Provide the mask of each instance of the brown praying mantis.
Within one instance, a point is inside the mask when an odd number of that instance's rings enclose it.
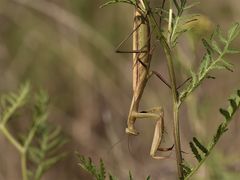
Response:
[[[164,80],[160,74],[154,71],[150,71],[150,66],[152,55],[150,32],[150,26],[145,6],[142,0],[138,0],[136,4],[134,14],[134,23],[133,32],[129,35],[133,36],[133,52],[127,51],[121,51],[117,50],[117,52],[128,53],[133,53],[133,95],[128,117],[127,124],[126,133],[130,135],[138,135],[139,133],[135,127],[135,123],[137,119],[151,119],[156,120],[155,130],[151,147],[150,154],[154,159],[165,159],[170,157],[168,156],[158,156],[156,151],[168,151],[172,150],[173,146],[168,148],[160,148],[161,143],[164,131],[164,111],[162,107],[156,107],[146,111],[139,112],[139,106],[144,90],[149,79],[153,74],[157,75],[167,86],[171,88],[169,84]],[[118,46],[120,47],[122,43]]]

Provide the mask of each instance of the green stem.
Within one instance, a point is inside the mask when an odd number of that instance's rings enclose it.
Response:
[[[168,67],[168,71],[171,83],[171,88],[173,103],[173,118],[174,116],[173,125],[173,132],[175,148],[176,153],[177,167],[178,175],[178,179],[182,180],[184,178],[183,174],[182,163],[181,144],[180,142],[179,123],[179,99],[177,90],[175,74],[174,69],[172,53],[170,43],[171,38],[166,39],[162,33],[162,32],[153,14],[149,5],[146,0],[143,0],[146,7],[146,11],[150,13],[149,14],[148,17],[151,24],[156,33],[159,40],[164,50],[167,60]],[[172,27],[171,23],[172,19],[172,15],[170,15],[169,18],[170,23],[169,27],[172,32]],[[173,5],[172,0],[170,0],[170,9],[172,9]],[[171,34],[171,31],[167,33]],[[167,36],[170,37],[172,36]]]
[[[183,172],[181,164],[182,164],[181,144],[180,138],[179,127],[179,107],[178,94],[176,86],[176,81],[173,63],[171,52],[171,50],[165,44],[164,49],[167,59],[168,66],[168,70],[171,82],[171,88],[173,100],[173,113],[174,117],[173,124],[173,128],[174,142],[175,146],[177,163],[178,177],[179,179],[183,179]]]
[[[22,178],[24,180],[28,180],[27,169],[27,164],[26,151],[23,151],[21,154],[21,164]]]
[[[164,50],[167,60],[168,67],[168,71],[171,83],[171,89],[173,101],[173,114],[174,118],[173,123],[173,130],[175,149],[176,153],[177,165],[178,177],[179,179],[183,179],[183,172],[181,164],[182,164],[181,144],[180,142],[179,123],[179,101],[176,83],[175,73],[174,69],[172,53],[171,49],[169,47],[168,43],[159,28],[155,28],[157,35]],[[158,25],[152,13],[150,13],[149,16],[150,21],[153,26],[154,27],[158,27]],[[148,10],[150,9],[149,7]]]
[[[24,151],[23,150],[23,147],[12,135],[9,131],[4,125],[0,124],[0,130],[9,142],[20,152]]]
[[[26,148],[23,147],[13,136],[6,127],[5,125],[1,124],[0,125],[0,130],[8,141],[17,149],[20,154],[21,158],[21,163],[22,179],[24,180],[28,180],[27,171],[27,165],[26,152]]]
[[[173,60],[171,46],[172,25],[172,15],[173,5],[172,0],[170,0],[169,17],[168,35],[168,39],[166,43],[166,41],[161,41],[167,58],[168,70],[171,83],[171,88],[173,100],[173,119],[174,117],[173,124],[173,131],[174,141],[176,153],[177,167],[178,175],[178,179],[182,179],[184,178],[183,174],[182,165],[181,167],[182,162],[181,145],[179,127],[179,101],[176,83],[175,71],[174,70]]]

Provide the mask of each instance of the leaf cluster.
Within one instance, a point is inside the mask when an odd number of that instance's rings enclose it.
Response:
[[[228,130],[228,125],[233,118],[235,113],[240,107],[240,90],[237,90],[236,94],[232,95],[229,99],[229,105],[227,109],[222,109],[222,108],[219,110],[222,115],[223,115],[224,119],[224,121],[219,125],[215,134],[213,137],[212,141],[209,143],[208,147],[204,146],[195,136],[193,139],[189,144],[193,154],[194,154],[195,158],[197,159],[198,163],[194,168],[188,165],[187,166],[185,162],[182,166],[182,167],[184,171],[185,179],[189,179],[198,169],[201,165],[207,158],[216,144],[219,140],[222,135]]]
[[[1,114],[0,123],[3,125],[5,125],[13,115],[16,111],[17,110],[23,106],[24,106],[28,98],[28,96],[30,89],[30,85],[31,84],[27,83],[23,85],[19,88],[19,91],[15,93],[13,92],[7,94],[1,95],[0,101],[1,103]]]
[[[107,175],[104,163],[102,159],[100,159],[99,163],[99,167],[97,167],[97,166],[93,164],[92,160],[89,156],[89,158],[85,158],[84,156],[77,153],[77,156],[79,160],[79,163],[80,167],[81,167],[86,171],[92,175],[96,180],[105,180],[107,177]],[[115,178],[110,174],[108,174],[108,179],[110,180],[114,180]]]
[[[169,44],[171,48],[176,46],[178,38],[185,32],[191,30],[193,22],[198,20],[198,14],[185,14],[184,12],[189,9],[199,4],[199,2],[194,2],[188,5],[186,0],[176,1],[178,0],[173,0],[174,5],[177,10],[175,14],[173,11],[172,18],[173,18],[170,23],[171,23],[171,28],[170,37]],[[166,19],[168,22],[169,23],[170,18],[166,18]]]
[[[65,152],[61,152],[61,147],[67,143],[67,139],[62,135],[60,127],[52,127],[46,124],[42,124],[38,131],[37,130],[36,136],[35,143],[29,147],[29,151],[28,151],[30,163],[36,168],[29,170],[29,174],[31,178],[31,179],[40,180],[46,171],[52,167],[58,162],[65,157],[66,157],[67,153]]]
[[[117,178],[112,175],[111,174],[106,172],[105,166],[103,161],[104,160],[100,159],[99,164],[99,166],[97,166],[93,163],[91,158],[90,157],[86,158],[78,153],[76,153],[79,160],[79,166],[85,170],[85,171],[89,173],[97,180],[107,180],[105,179],[113,180],[117,180]],[[129,174],[128,178],[129,180],[133,180],[133,177],[130,171],[129,170]],[[151,180],[151,177],[149,176],[145,179],[147,180]]]
[[[206,52],[199,67],[198,72],[195,72],[191,71],[191,81],[186,89],[185,89],[181,92],[179,97],[180,101],[181,102],[199,86],[203,80],[209,77],[212,77],[208,74],[213,70],[220,69],[225,69],[229,71],[233,71],[232,68],[232,64],[228,62],[224,57],[228,54],[232,54],[239,53],[239,51],[231,49],[230,46],[233,40],[236,38],[240,31],[240,27],[238,23],[237,23],[232,26],[228,32],[228,33],[227,37],[224,37],[220,31],[219,27],[216,28],[216,29],[209,40],[203,39],[202,38],[202,42],[206,50]],[[220,47],[223,46],[222,48]]]
[[[1,110],[0,127],[0,131],[11,144],[18,150],[23,161],[22,166],[23,179],[27,179],[40,180],[43,175],[47,170],[53,166],[67,154],[60,152],[61,147],[67,142],[65,137],[63,136],[59,127],[55,127],[50,125],[47,120],[48,118],[48,109],[49,99],[46,93],[42,91],[36,94],[35,93],[34,107],[32,110],[32,118],[31,125],[28,131],[19,137],[14,137],[7,127],[8,122],[14,115],[18,109],[23,108],[26,104],[30,103],[31,98],[30,87],[30,83],[26,83],[19,88],[18,92],[14,93],[12,92],[1,96]]]

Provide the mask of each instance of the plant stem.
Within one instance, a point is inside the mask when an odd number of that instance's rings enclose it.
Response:
[[[174,68],[172,54],[171,45],[172,25],[172,13],[173,5],[172,0],[170,0],[169,17],[168,33],[168,37],[167,42],[165,41],[161,41],[164,49],[165,55],[166,53],[168,67],[169,77],[170,77],[173,102],[173,131],[174,141],[176,153],[177,166],[178,176],[179,179],[184,179],[182,167],[182,162],[181,145],[179,127],[179,101],[177,88],[176,83],[175,73]]]
[[[23,147],[12,135],[4,125],[0,124],[0,130],[9,142],[20,152],[24,151],[23,150]]]
[[[176,83],[176,81],[173,63],[172,53],[166,40],[163,36],[161,32],[158,28],[156,28],[158,36],[159,36],[160,42],[163,48],[167,58],[168,69],[169,77],[170,75],[172,97],[173,99],[173,118],[174,116],[173,125],[173,132],[175,148],[176,153],[177,165],[178,177],[180,180],[183,179],[183,172],[181,164],[182,164],[181,144],[180,142],[179,123],[179,101]],[[151,22],[155,25],[155,28],[157,25],[157,24],[152,14],[150,14],[150,18]]]
[[[178,177],[179,179],[183,179],[183,173],[181,164],[182,164],[181,144],[180,138],[179,125],[179,107],[178,94],[176,86],[176,81],[173,63],[171,52],[171,51],[165,44],[164,49],[165,53],[167,58],[168,70],[170,78],[171,84],[171,88],[173,100],[173,119],[174,117],[173,124],[173,132],[174,140],[176,155],[177,163]]]
[[[4,124],[0,124],[0,130],[6,138],[17,150],[20,154],[21,158],[21,163],[22,179],[24,180],[28,180],[27,171],[27,165],[26,154],[26,150],[13,136],[9,131]]]
[[[174,70],[172,53],[171,48],[170,50],[169,45],[165,38],[162,34],[161,30],[159,28],[155,28],[161,44],[164,50],[167,60],[168,67],[168,71],[171,83],[171,89],[173,101],[173,118],[174,116],[173,125],[173,132],[175,148],[176,153],[177,165],[178,177],[179,179],[183,179],[183,172],[181,164],[182,164],[181,144],[180,142],[179,123],[179,99],[177,90],[175,74]],[[149,18],[154,27],[158,27],[158,25],[153,15],[150,12]]]
[[[171,83],[171,88],[173,103],[173,119],[174,117],[173,124],[173,132],[175,148],[176,153],[177,167],[178,175],[178,179],[182,180],[184,178],[183,174],[182,163],[181,144],[180,142],[179,123],[179,107],[180,103],[179,102],[179,98],[177,90],[175,74],[174,69],[172,53],[170,40],[172,39],[170,38],[166,39],[162,33],[162,32],[147,2],[144,0],[144,3],[146,7],[146,11],[149,12],[148,18],[153,28],[157,35],[157,37],[160,41],[161,44],[164,50],[167,60],[168,67],[168,71]],[[170,31],[172,31],[172,15],[169,15],[169,25],[168,27]],[[172,7],[172,0],[170,0],[170,9],[174,9]],[[170,35],[167,37],[171,37],[171,32],[168,32]]]
[[[28,180],[27,169],[27,162],[26,155],[26,151],[22,151],[24,152],[21,152],[21,164],[22,178],[24,180]]]

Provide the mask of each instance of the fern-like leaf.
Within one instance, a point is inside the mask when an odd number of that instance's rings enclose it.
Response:
[[[188,164],[184,161],[181,165],[182,168],[184,173],[184,177],[185,177],[189,174],[191,173],[192,169]]]
[[[187,5],[187,1],[185,0],[180,1],[174,0],[173,1],[175,8],[176,6],[177,12],[175,15],[173,12],[173,20],[172,25],[173,23],[172,31],[170,37],[170,46],[172,47],[176,46],[178,38],[185,32],[186,32],[192,29],[191,25],[192,23],[193,22],[198,20],[197,15],[195,14],[183,15],[184,10],[185,10],[189,9],[193,7],[198,3],[192,3],[194,4]]]
[[[230,53],[231,51],[229,47],[232,41],[236,38],[239,33],[240,29],[239,24],[234,24],[230,29],[228,32],[228,35],[226,39],[223,37],[218,26],[212,35],[209,40],[207,40],[203,39],[202,41],[205,48],[207,52],[204,56],[199,69],[197,73],[191,72],[192,76],[194,79],[189,83],[188,87],[183,90],[180,94],[180,100],[181,102],[200,85],[202,81],[208,77],[209,76],[209,72],[215,69],[226,69],[232,72],[233,65],[224,59],[225,55]],[[221,50],[220,48],[221,46],[217,44],[216,38],[225,45],[224,46]]]
[[[29,94],[30,90],[30,84],[28,83],[26,83],[22,85],[17,93],[10,93],[2,96],[1,99],[1,105],[2,113],[0,121],[4,126],[10,118],[16,111],[18,109],[24,105],[25,104]]]
[[[104,160],[100,159],[100,163],[99,172],[99,179],[105,179],[106,177],[106,172],[103,161]]]
[[[221,114],[225,117],[225,119],[229,120],[231,118],[229,112],[227,110],[220,108],[219,110]]]
[[[198,148],[204,153],[205,153],[205,156],[208,152],[208,151],[206,147],[200,143],[198,139],[195,137],[193,137],[193,141]]]
[[[190,142],[189,144],[193,153],[198,161],[200,162],[202,159],[202,158],[197,149],[195,145],[193,144],[195,143]]]
[[[108,174],[108,179],[111,180],[116,180],[116,178],[109,173],[107,173],[105,167],[104,163],[102,159],[100,159],[99,166],[100,167],[98,167],[92,163],[92,159],[90,158],[86,158],[82,155],[81,155],[78,153],[76,153],[79,160],[79,163],[80,167],[81,167],[86,171],[92,175],[96,180],[105,180],[107,176],[105,175]]]
[[[61,160],[65,157],[66,157],[67,153],[63,152],[59,152],[59,151],[63,145],[64,145],[68,142],[66,138],[62,135],[61,129],[58,127],[51,127],[46,121],[46,108],[43,104],[47,102],[48,101],[42,99],[35,107],[36,111],[35,112],[36,119],[34,124],[29,133],[30,135],[33,134],[34,129],[36,129],[34,133],[36,134],[34,140],[33,144],[30,145],[28,152],[30,160],[33,164],[35,168],[32,169],[32,173],[34,177],[35,180],[40,180],[44,173]],[[25,146],[27,144],[27,140],[29,145],[32,140],[27,139],[25,142]]]
[[[219,125],[215,134],[212,139],[207,148],[204,147],[197,139],[198,138],[193,138],[194,143],[190,142],[190,146],[195,156],[199,162],[194,168],[187,172],[184,168],[184,172],[188,173],[187,174],[185,177],[185,180],[189,179],[199,168],[207,158],[217,143],[224,133],[228,130],[228,126],[231,121],[233,118],[237,110],[239,110],[240,106],[240,90],[237,90],[237,93],[231,96],[230,101],[229,99],[230,104],[227,109],[221,109],[220,112],[223,116],[224,117],[224,121]],[[200,155],[198,150],[197,147],[206,155],[202,156]]]

